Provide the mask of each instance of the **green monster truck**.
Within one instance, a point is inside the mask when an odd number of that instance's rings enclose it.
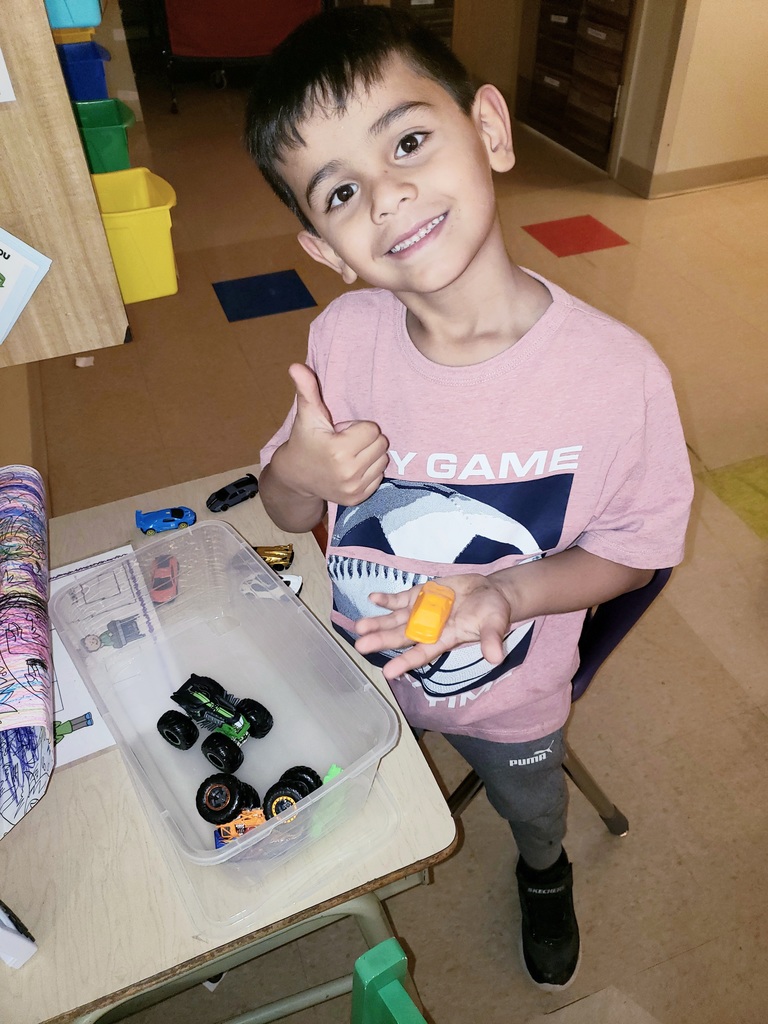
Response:
[[[167,742],[181,750],[191,749],[199,735],[198,725],[212,733],[201,744],[202,753],[218,772],[234,773],[243,762],[242,744],[250,737],[262,738],[268,734],[273,724],[272,715],[261,703],[249,698],[237,698],[230,694],[216,681],[208,677],[193,674],[170,698],[186,712],[171,710],[163,714],[157,722],[157,729]]]

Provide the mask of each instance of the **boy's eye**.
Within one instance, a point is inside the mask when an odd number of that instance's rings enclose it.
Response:
[[[343,205],[350,201],[357,191],[358,186],[354,184],[344,184],[333,191],[329,197],[328,206],[329,209]]]
[[[397,158],[410,155],[418,150],[421,146],[426,138],[430,133],[426,132],[414,132],[406,135],[399,142],[395,152],[395,157]]]

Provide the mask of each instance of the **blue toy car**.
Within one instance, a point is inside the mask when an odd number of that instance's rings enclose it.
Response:
[[[147,512],[136,510],[135,515],[136,526],[145,534],[152,535],[158,532],[186,528],[196,522],[196,513],[190,508],[182,506]]]

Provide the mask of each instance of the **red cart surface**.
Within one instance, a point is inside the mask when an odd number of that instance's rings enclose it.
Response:
[[[321,0],[221,0],[213,4],[210,0],[164,0],[171,55],[177,57],[220,59],[244,59],[266,55],[301,22],[321,11]]]

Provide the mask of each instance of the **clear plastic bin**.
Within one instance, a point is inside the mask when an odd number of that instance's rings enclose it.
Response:
[[[176,194],[170,184],[146,168],[138,168],[93,175],[92,179],[123,301],[128,304],[177,293],[178,285],[171,235],[171,208],[176,205]]]
[[[311,866],[333,854],[333,830],[354,831],[354,820],[368,800],[381,757],[396,744],[399,720],[385,699],[316,619],[229,525],[205,522],[144,544],[136,553],[116,559],[57,593],[51,603],[52,621],[120,747],[152,823],[161,823],[167,840],[193,872],[204,866],[227,870],[235,886],[261,883],[291,858],[303,855]],[[342,772],[287,811],[217,850],[213,827],[197,814],[194,797],[201,783],[216,771],[200,751],[206,730],[188,751],[172,747],[156,729],[162,713],[176,707],[169,697],[192,673],[212,677],[234,696],[254,698],[271,710],[275,725],[264,738],[250,737],[241,748],[245,758],[236,776],[256,788],[261,797],[292,765],[307,765],[323,776],[336,764]],[[155,558],[172,555],[178,560],[178,595],[170,602],[154,605],[150,593]],[[308,857],[313,846],[324,856]]]
[[[131,108],[117,98],[105,100],[73,103],[74,113],[80,129],[87,160],[92,173],[96,174],[128,169],[130,165],[127,134],[127,129],[135,123],[135,116]]]
[[[101,24],[102,14],[99,0],[45,0],[45,4],[51,29],[87,28]]]
[[[108,98],[106,76],[104,64],[112,58],[109,51],[98,43],[91,41],[60,44],[56,48],[70,99],[74,101],[90,101]]]

